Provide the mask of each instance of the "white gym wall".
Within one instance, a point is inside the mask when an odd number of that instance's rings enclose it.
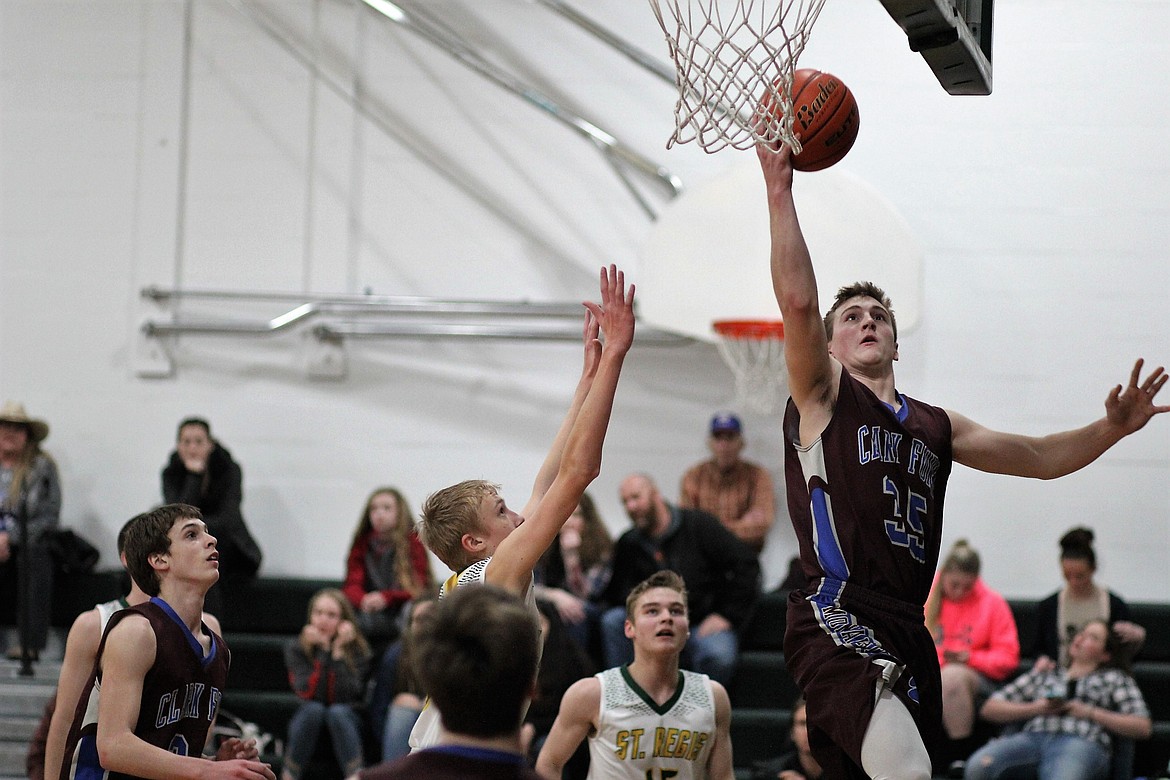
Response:
[[[472,72],[428,43],[349,0],[192,0],[155,0],[0,0],[0,397],[19,399],[54,429],[45,445],[62,467],[64,521],[98,543],[112,566],[114,534],[124,520],[160,500],[158,476],[182,416],[203,415],[245,469],[245,515],[265,550],[264,574],[340,577],[348,540],[366,495],[377,485],[398,485],[416,507],[434,489],[471,477],[498,480],[513,507],[521,505],[572,390],[581,358],[577,345],[525,341],[349,339],[344,379],[310,379],[305,368],[313,344],[302,331],[263,337],[182,336],[174,346],[167,379],[143,376],[160,368],[138,335],[141,319],[158,315],[138,294],[143,286],[258,292],[357,293],[519,301],[577,301],[595,294],[596,267],[615,260],[638,282],[641,255],[654,224],[596,149],[545,113]],[[876,0],[829,2],[801,63],[836,72],[856,91],[862,113],[860,140],[840,167],[874,185],[904,216],[925,249],[921,322],[901,337],[899,388],[998,428],[1042,433],[1089,423],[1137,356],[1170,363],[1167,311],[1170,170],[1162,150],[1169,121],[1170,56],[1144,31],[1170,26],[1170,5],[1152,2],[1010,0],[996,5],[993,96],[948,97]],[[1161,418],[1077,475],[1049,483],[985,476],[957,466],[948,494],[946,543],[965,536],[984,553],[986,580],[1009,596],[1039,596],[1057,587],[1058,535],[1078,522],[1096,528],[1102,580],[1131,600],[1164,600],[1170,587],[1170,419]],[[695,188],[745,155],[664,148],[672,123],[673,89],[532,0],[426,0],[488,59],[594,121]],[[705,425],[712,411],[734,405],[731,378],[711,344],[636,347],[627,363],[594,496],[615,535],[628,525],[615,493],[626,472],[646,470],[673,500],[683,469],[704,456]],[[665,45],[647,4],[636,0],[578,0],[577,8],[665,62]],[[782,478],[775,417],[747,415],[748,455]],[[778,580],[795,547],[782,509],[765,557],[769,585]],[[257,9],[285,40],[308,41],[321,69],[316,78],[241,9]],[[180,312],[265,320],[291,307],[278,304],[208,308],[185,301]],[[652,211],[670,208],[659,186],[638,173],[629,178]],[[678,269],[705,286],[740,274],[717,267]],[[741,259],[767,286],[766,257]],[[327,85],[355,86],[361,111]]]

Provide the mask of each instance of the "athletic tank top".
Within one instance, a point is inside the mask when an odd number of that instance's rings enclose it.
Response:
[[[61,778],[65,780],[116,780],[132,776],[105,770],[99,763],[96,746],[97,714],[101,682],[100,662],[110,630],[132,613],[147,617],[155,634],[156,644],[155,661],[144,677],[139,714],[134,733],[148,743],[180,755],[200,756],[208,731],[217,711],[226,681],[230,657],[224,641],[204,625],[203,629],[212,639],[211,648],[205,656],[198,640],[166,602],[156,597],[147,602],[106,615],[101,604],[98,608],[106,624],[95,662],[95,668],[80,698],[67,740]]]
[[[95,608],[99,614],[101,635],[104,636],[107,627],[111,618],[116,612],[129,607],[128,603],[123,597],[96,605]],[[92,687],[88,698],[82,697],[87,703],[82,722],[96,724],[100,698],[100,682],[94,679],[91,672]]]
[[[710,680],[706,675],[680,670],[678,688],[671,699],[660,706],[638,686],[624,666],[609,669],[595,675],[601,685],[601,699],[597,733],[589,738],[590,763],[589,780],[628,780],[632,778],[674,778],[678,780],[701,780],[708,776],[707,765],[716,732],[714,699]]]
[[[799,414],[790,398],[784,420],[785,475],[789,512],[799,545],[802,568],[813,598],[833,600],[848,582],[894,599],[922,606],[928,596],[939,555],[945,490],[952,464],[950,419],[944,410],[900,395],[901,407],[896,412],[843,369],[836,406],[831,419],[819,439],[806,448],[799,447]]]
[[[437,744],[441,731],[441,716],[436,706],[428,697],[408,739],[412,751],[431,747]],[[456,587],[472,584],[483,584],[487,566],[491,559],[490,557],[474,563],[457,573],[451,575],[440,587],[439,596],[440,600]],[[529,584],[523,599],[535,622],[539,625],[539,614],[536,604],[534,578]],[[542,640],[538,648],[538,653],[544,649]]]

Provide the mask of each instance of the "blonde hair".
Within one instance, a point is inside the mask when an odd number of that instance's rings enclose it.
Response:
[[[969,543],[966,539],[960,539],[954,543],[940,567],[942,572],[958,572],[978,576],[981,570],[981,560],[979,554]]]
[[[36,463],[38,457],[44,457],[48,462],[53,463],[52,457],[41,449],[39,442],[33,440],[30,430],[27,441],[17,464],[12,471],[12,477],[7,496],[3,504],[6,509],[16,510],[22,497],[22,492],[25,487],[24,483]]]
[[[943,589],[941,585],[941,575],[950,572],[959,572],[978,577],[981,570],[981,560],[979,554],[966,539],[960,539],[954,543],[939,567],[940,576],[932,588],[924,608],[926,626],[938,642],[940,627],[940,618],[943,595]]]
[[[443,489],[429,496],[423,506],[418,531],[421,540],[439,559],[453,571],[459,571],[477,560],[466,551],[462,543],[463,534],[481,531],[480,510],[484,496],[497,496],[500,485],[482,480],[467,480]]]

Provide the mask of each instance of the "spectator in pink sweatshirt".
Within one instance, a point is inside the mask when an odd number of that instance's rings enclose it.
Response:
[[[926,623],[934,636],[941,670],[944,726],[954,758],[964,758],[973,750],[972,735],[979,706],[1019,666],[1020,652],[1017,629],[1012,612],[1004,597],[987,586],[979,576],[981,566],[978,552],[965,540],[958,540],[943,561],[926,605]]]

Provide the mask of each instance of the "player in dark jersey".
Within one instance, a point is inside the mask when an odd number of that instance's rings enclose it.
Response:
[[[771,224],[771,275],[785,327],[785,356],[791,397],[784,420],[786,488],[806,585],[790,595],[785,643],[786,663],[807,698],[810,745],[828,777],[929,779],[942,728],[938,659],[922,613],[941,547],[943,499],[952,461],[987,472],[1051,479],[1080,469],[1170,406],[1155,406],[1154,398],[1168,380],[1161,366],[1142,379],[1142,360],[1137,360],[1127,384],[1109,392],[1104,417],[1082,428],[1039,438],[992,431],[958,414],[906,397],[896,390],[893,368],[898,352],[896,325],[888,297],[870,282],[844,287],[822,319],[812,261],[799,226],[792,194],[790,151],[759,147],[758,154],[765,179]]]
[[[111,618],[120,610],[149,601],[150,597],[131,579],[129,592],[126,596],[99,604],[76,618],[68,634],[55,697],[55,708],[47,734],[45,752],[44,776],[53,780],[60,777],[66,742],[78,703],[84,695],[90,700],[88,712],[92,712],[94,721],[93,730],[96,734],[96,716],[98,703],[97,686],[92,683],[94,662],[103,636]],[[126,566],[125,539],[127,530],[135,520],[131,519],[124,524],[117,537],[117,549],[122,566]],[[204,624],[215,633],[221,633],[219,621],[213,616],[205,612],[203,618]]]
[[[204,595],[218,579],[216,539],[208,534],[197,508],[174,503],[136,517],[126,530],[125,553],[130,576],[152,599],[113,615],[98,649],[93,675],[80,699],[67,741],[61,778],[238,778],[242,780],[276,780],[269,766],[258,761],[254,742],[235,742],[212,762],[200,757],[225,685],[230,658],[225,643],[202,622]],[[95,689],[101,691],[95,719],[91,703]]]

